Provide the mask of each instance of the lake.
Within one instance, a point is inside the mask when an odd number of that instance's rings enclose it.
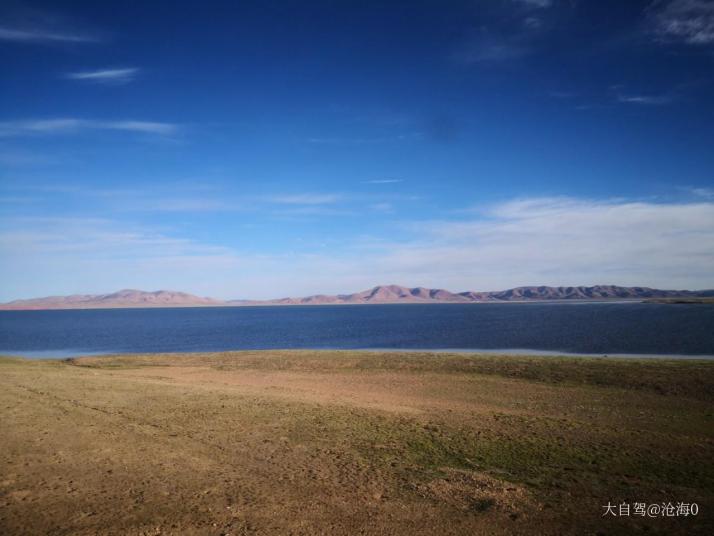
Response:
[[[0,311],[0,353],[33,357],[65,357],[75,355],[114,353],[218,351],[248,349],[430,349],[553,352],[602,355],[627,354],[714,356],[714,305],[684,305],[625,303],[550,303],[361,305],[351,306],[230,307],[25,311]]]

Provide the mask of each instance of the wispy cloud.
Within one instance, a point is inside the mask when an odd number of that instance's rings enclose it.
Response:
[[[131,188],[121,186],[100,188],[93,185],[64,183],[58,184],[54,183],[34,185],[23,183],[13,185],[7,184],[0,192],[15,196],[33,197],[37,202],[32,206],[24,207],[23,214],[28,215],[47,214],[47,201],[54,200],[52,211],[56,214],[63,214],[61,206],[70,205],[89,207],[101,213],[129,219],[139,213],[160,214],[164,221],[171,221],[171,217],[180,213],[191,214],[203,213],[254,212],[266,208],[267,204],[256,199],[224,191],[214,192],[189,184],[182,185],[179,180],[168,183],[149,183]]]
[[[552,26],[553,18],[547,8],[552,7],[552,0],[512,0],[508,2],[484,2],[481,10],[482,24],[463,40],[452,54],[452,59],[458,63],[468,64],[485,63],[496,63],[519,59],[534,53],[542,43],[540,41],[546,31]]]
[[[400,134],[392,136],[355,138],[341,137],[315,137],[307,138],[306,142],[313,144],[344,145],[353,145],[374,144],[396,142],[419,138],[422,134],[417,132],[416,133],[404,134]]]
[[[39,9],[13,8],[9,6],[3,6],[4,8],[0,14],[0,41],[13,42],[23,44],[67,44],[94,43],[102,41],[102,37],[97,33],[78,26],[74,21],[62,15]]]
[[[0,204],[10,205],[25,204],[36,204],[40,199],[36,197],[14,196],[0,196]]]
[[[141,266],[158,259],[171,260],[199,258],[205,261],[213,260],[217,262],[230,256],[234,262],[238,260],[233,250],[227,247],[202,243],[189,238],[172,236],[163,231],[148,226],[133,224],[106,218],[82,217],[37,217],[6,220],[0,230],[0,251],[14,261],[40,256],[59,262],[75,261],[82,265],[92,266],[102,262],[118,262],[120,266]],[[85,273],[90,278],[95,274]]]
[[[394,207],[393,207],[392,203],[386,202],[380,202],[369,205],[369,208],[375,211],[384,213],[388,213],[393,212]]]
[[[403,179],[373,179],[375,180],[371,180],[365,181],[365,184],[392,184],[399,183],[403,182]]]
[[[670,103],[672,101],[672,97],[667,95],[647,95],[625,94],[618,94],[616,98],[618,102],[626,104],[653,105],[662,105]]]
[[[268,213],[278,220],[289,220],[304,221],[308,220],[325,222],[327,218],[353,216],[358,214],[353,209],[328,205],[286,205],[276,209],[267,208]]]
[[[9,285],[3,290],[28,295],[56,292],[46,283],[52,279],[40,275],[47,269],[56,274],[69,289],[86,289],[90,291],[141,286],[146,287],[173,287],[186,288],[191,275],[213,266],[224,277],[242,265],[239,256],[229,248],[205,244],[187,238],[171,236],[153,228],[104,218],[57,217],[29,218],[4,219],[0,224],[0,253],[4,260],[0,273]],[[155,279],[160,269],[165,272],[164,280]],[[29,283],[26,274],[32,274]]]
[[[178,125],[170,123],[131,120],[109,121],[68,118],[57,118],[53,119],[45,119],[10,121],[0,122],[0,137],[13,137],[29,135],[42,135],[74,133],[86,130],[110,130],[127,131],[167,136],[177,133],[179,129]]]
[[[4,26],[0,26],[0,40],[24,43],[48,43],[57,42],[74,43],[97,42],[101,40],[98,37],[90,35],[78,33],[60,33],[39,29],[33,29],[15,28]]]
[[[372,199],[339,193],[319,192],[288,193],[278,192],[263,195],[242,192],[230,187],[212,187],[207,182],[198,187],[193,183],[181,184],[179,180],[168,183],[149,183],[131,188],[113,185],[104,188],[82,184],[61,183],[42,183],[34,185],[21,183],[12,186],[8,184],[4,190],[11,195],[32,195],[55,196],[61,204],[77,204],[93,207],[103,213],[126,217],[136,213],[237,213],[284,216],[344,215],[350,213],[350,208]],[[35,213],[43,213],[45,208],[40,204]]]
[[[146,196],[142,197],[133,196],[129,198],[129,203],[124,202],[118,206],[118,210],[135,211],[160,212],[178,212],[187,213],[208,212],[212,213],[217,212],[224,212],[241,210],[247,207],[237,201],[231,201],[209,198],[181,198],[163,197],[158,199]]]
[[[179,129],[178,125],[171,123],[128,120],[123,121],[97,122],[95,127],[114,130],[121,130],[148,133],[154,134],[167,135],[175,134]]]
[[[119,257],[129,255],[159,255],[176,252],[178,248],[182,248],[188,241],[181,239],[169,238],[158,233],[148,231],[102,218],[56,217],[20,217],[3,220],[3,228],[0,232],[0,248],[10,256],[17,256],[23,248],[28,256],[37,253],[60,256],[70,254],[85,253],[88,260],[100,257]]]
[[[495,34],[483,28],[480,33],[470,38],[454,53],[453,58],[459,63],[467,64],[497,62],[518,59],[530,54],[531,50],[520,36],[508,36]]]
[[[327,193],[325,194],[320,193],[305,193],[301,194],[272,196],[264,199],[267,201],[272,203],[290,205],[320,205],[333,204],[343,200],[343,195]]]
[[[553,4],[553,0],[512,0],[515,2],[529,7],[542,9],[551,7]]]
[[[0,164],[13,167],[38,166],[53,164],[59,161],[57,158],[45,154],[41,154],[21,149],[11,148],[0,148]]]
[[[671,1],[656,1],[650,6],[648,15],[651,28],[657,39],[666,42],[679,42],[692,45],[714,45],[714,3],[709,0],[673,0]]]
[[[106,69],[90,71],[76,72],[66,74],[65,78],[74,80],[78,80],[111,85],[117,85],[126,84],[133,81],[139,71],[139,68],[119,68],[115,69]]]
[[[714,199],[714,188],[706,188],[700,187],[698,188],[692,188],[688,189],[690,193],[698,197],[706,199]]]
[[[644,92],[632,89],[623,84],[614,84],[609,87],[610,96],[614,102],[622,104],[628,104],[648,106],[658,106],[668,104],[681,97],[685,86],[681,85],[665,92]]]

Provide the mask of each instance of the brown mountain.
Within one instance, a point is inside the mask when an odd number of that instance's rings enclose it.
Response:
[[[442,289],[429,289],[421,287],[412,288],[395,285],[386,285],[351,294],[339,295],[316,295],[298,298],[284,298],[259,302],[250,302],[250,304],[283,305],[353,304],[378,303],[460,303],[553,300],[587,300],[618,299],[637,300],[655,298],[678,298],[714,296],[714,291],[661,290],[644,287],[625,287],[609,285],[566,287],[532,286],[515,288],[503,291],[478,292],[470,291],[455,293]],[[240,304],[236,301],[229,304]]]
[[[644,287],[623,287],[611,285],[597,285],[590,287],[579,286],[575,287],[561,287],[535,286],[519,287],[503,291],[486,293],[492,298],[505,301],[518,300],[578,299],[638,299],[660,297],[676,297],[700,295],[701,293],[691,291],[671,290],[663,290]]]
[[[280,305],[345,304],[386,303],[416,303],[439,302],[467,302],[471,300],[442,289],[428,289],[420,287],[411,288],[395,285],[377,286],[367,290],[351,294],[335,295],[316,295],[298,298],[285,298],[254,303],[276,304]]]
[[[351,294],[333,295],[315,295],[298,298],[285,298],[262,301],[252,300],[233,300],[225,301],[173,291],[164,290],[149,292],[128,289],[109,294],[58,296],[14,301],[0,305],[2,310],[41,309],[65,309],[161,307],[231,306],[254,305],[297,305],[395,303],[462,303],[573,300],[602,300],[606,299],[635,300],[714,297],[714,290],[695,291],[679,290],[663,290],[644,287],[625,287],[609,285],[566,287],[535,286],[519,287],[502,291],[479,292],[469,291],[454,293],[443,289],[413,288],[394,285],[386,285]]]
[[[57,296],[24,300],[18,300],[0,305],[0,309],[74,309],[99,308],[163,307],[199,306],[222,305],[224,302],[210,298],[200,297],[178,291],[161,290],[152,292],[130,289],[125,289],[110,294]]]

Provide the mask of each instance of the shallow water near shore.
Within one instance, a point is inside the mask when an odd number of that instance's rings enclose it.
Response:
[[[121,309],[26,311],[0,311],[0,353],[37,358],[62,358],[71,356],[116,353],[195,352],[253,349],[356,349],[474,351],[509,353],[571,354],[621,356],[714,357],[714,305],[679,305],[632,303],[561,303],[462,304],[256,307]]]

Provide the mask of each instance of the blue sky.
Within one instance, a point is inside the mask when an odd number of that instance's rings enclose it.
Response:
[[[55,294],[108,292],[120,288],[175,289],[226,298],[267,298],[323,292],[350,292],[385,282],[462,290],[492,290],[527,284],[614,284],[685,288],[714,288],[714,1],[473,0],[389,2],[3,2],[0,20],[0,300]]]

